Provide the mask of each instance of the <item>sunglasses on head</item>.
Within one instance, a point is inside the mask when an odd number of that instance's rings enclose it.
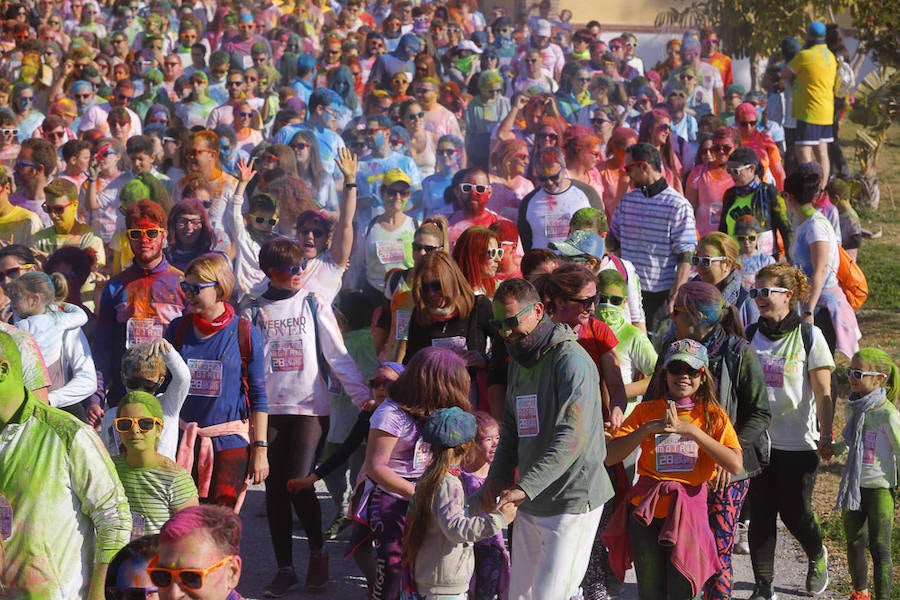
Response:
[[[776,292],[783,293],[789,293],[791,290],[781,287],[772,287],[754,288],[756,287],[748,289],[748,295],[752,300],[759,297],[764,298],[769,298],[771,294]]]
[[[27,272],[33,269],[36,266],[33,264],[23,264],[23,265],[12,267],[4,270],[0,270],[0,280],[10,279],[14,279],[19,277],[23,271]]]
[[[498,331],[501,332],[509,331],[516,328],[520,325],[520,320],[537,304],[533,302],[524,308],[517,314],[501,319],[492,319],[489,321],[489,325]]]
[[[715,262],[723,262],[728,260],[727,257],[708,257],[692,256],[691,261],[692,265],[704,267],[708,268]]]
[[[467,183],[463,183],[459,186],[461,192],[467,194],[475,191],[476,193],[483,194],[489,190],[490,186],[488,185]]]
[[[428,282],[423,281],[420,285],[421,292],[424,294],[442,292],[442,285],[439,279]]]
[[[145,229],[139,228],[127,229],[127,235],[130,240],[139,240],[143,237],[153,240],[166,232],[166,230],[161,228],[149,228]]]
[[[190,296],[196,296],[200,294],[202,290],[216,285],[216,282],[192,283],[183,280],[179,285],[184,293]]]
[[[504,255],[504,248],[487,248],[487,255],[489,259],[502,259]]]
[[[665,369],[669,374],[678,376],[687,375],[692,378],[696,378],[699,377],[703,370],[702,368],[698,369],[693,368],[682,362],[674,362],[665,367]]]
[[[608,295],[606,294],[598,293],[596,299],[598,304],[611,304],[617,306],[622,305],[625,301],[625,297],[623,296]]]
[[[153,584],[161,588],[167,588],[173,585],[177,579],[180,586],[186,589],[193,590],[203,589],[205,577],[212,572],[226,564],[233,555],[226,556],[209,567],[205,569],[171,569],[159,567],[158,562],[159,558],[158,555],[152,559],[147,568],[147,572]]]
[[[741,243],[746,242],[754,242],[758,239],[758,235],[735,235],[736,240]]]
[[[423,244],[416,242],[412,242],[412,248],[413,252],[423,252],[427,254],[441,249],[441,246]]]
[[[858,369],[853,369],[849,367],[845,369],[846,376],[850,379],[858,380],[862,380],[866,376],[873,376],[873,377],[881,375],[886,377],[886,374],[880,372],[872,371],[866,371]]]
[[[153,430],[156,425],[162,426],[163,422],[159,418],[153,417],[141,417],[137,418],[127,417],[119,417],[114,420],[116,430],[121,433],[131,432],[136,424],[140,432],[145,433]]]

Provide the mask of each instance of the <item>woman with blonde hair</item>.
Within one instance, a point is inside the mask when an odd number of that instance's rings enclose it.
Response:
[[[518,210],[522,199],[534,190],[534,185],[525,175],[529,162],[528,144],[519,138],[498,142],[491,153],[489,178],[493,189],[487,208],[514,222],[518,219]]]
[[[468,105],[465,112],[466,134],[466,150],[470,166],[476,166],[487,172],[489,165],[489,153],[491,146],[491,133],[500,121],[504,119],[510,110],[509,100],[504,96],[505,81],[498,70],[489,70],[481,72],[478,76],[478,95],[473,98]]]
[[[696,278],[715,286],[722,294],[724,300],[738,309],[744,326],[754,323],[759,316],[754,302],[748,302],[748,293],[742,284],[742,264],[740,258],[740,249],[736,241],[731,236],[714,230],[701,239],[691,260],[697,272]]]
[[[233,109],[234,121],[234,129],[239,150],[250,153],[263,141],[261,130],[261,119],[258,112],[253,108],[248,100],[239,100],[234,103]]]

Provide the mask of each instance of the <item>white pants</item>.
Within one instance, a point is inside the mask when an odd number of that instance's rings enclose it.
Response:
[[[602,514],[603,505],[587,513],[540,517],[519,512],[513,525],[512,542],[510,600],[566,600],[572,598],[579,588],[587,568],[592,547]]]

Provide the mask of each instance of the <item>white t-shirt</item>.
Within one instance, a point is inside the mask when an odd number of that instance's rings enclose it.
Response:
[[[808,373],[813,370],[825,367],[833,370],[835,364],[824,336],[818,327],[812,326],[813,339],[810,352],[807,356],[802,337],[805,327],[801,326],[779,340],[770,340],[757,331],[751,341],[759,359],[766,382],[766,390],[772,417],[768,430],[773,448],[791,451],[816,450],[819,437],[817,429],[817,408]]]
[[[385,275],[391,270],[397,268],[409,268],[413,266],[412,250],[411,246],[417,225],[414,219],[407,216],[401,226],[393,231],[388,231],[379,223],[372,224],[365,236],[366,281],[377,289],[383,292]]]

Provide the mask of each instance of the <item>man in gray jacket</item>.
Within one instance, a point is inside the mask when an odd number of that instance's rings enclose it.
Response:
[[[505,340],[510,359],[500,441],[484,490],[485,510],[510,501],[520,506],[512,541],[512,566],[510,599],[571,599],[584,576],[605,501],[614,494],[603,463],[606,454],[598,370],[588,353],[577,343],[575,333],[565,324],[554,324],[547,316],[536,289],[524,279],[510,279],[500,284],[493,301],[494,323]],[[521,477],[517,483],[513,480],[516,467]]]

